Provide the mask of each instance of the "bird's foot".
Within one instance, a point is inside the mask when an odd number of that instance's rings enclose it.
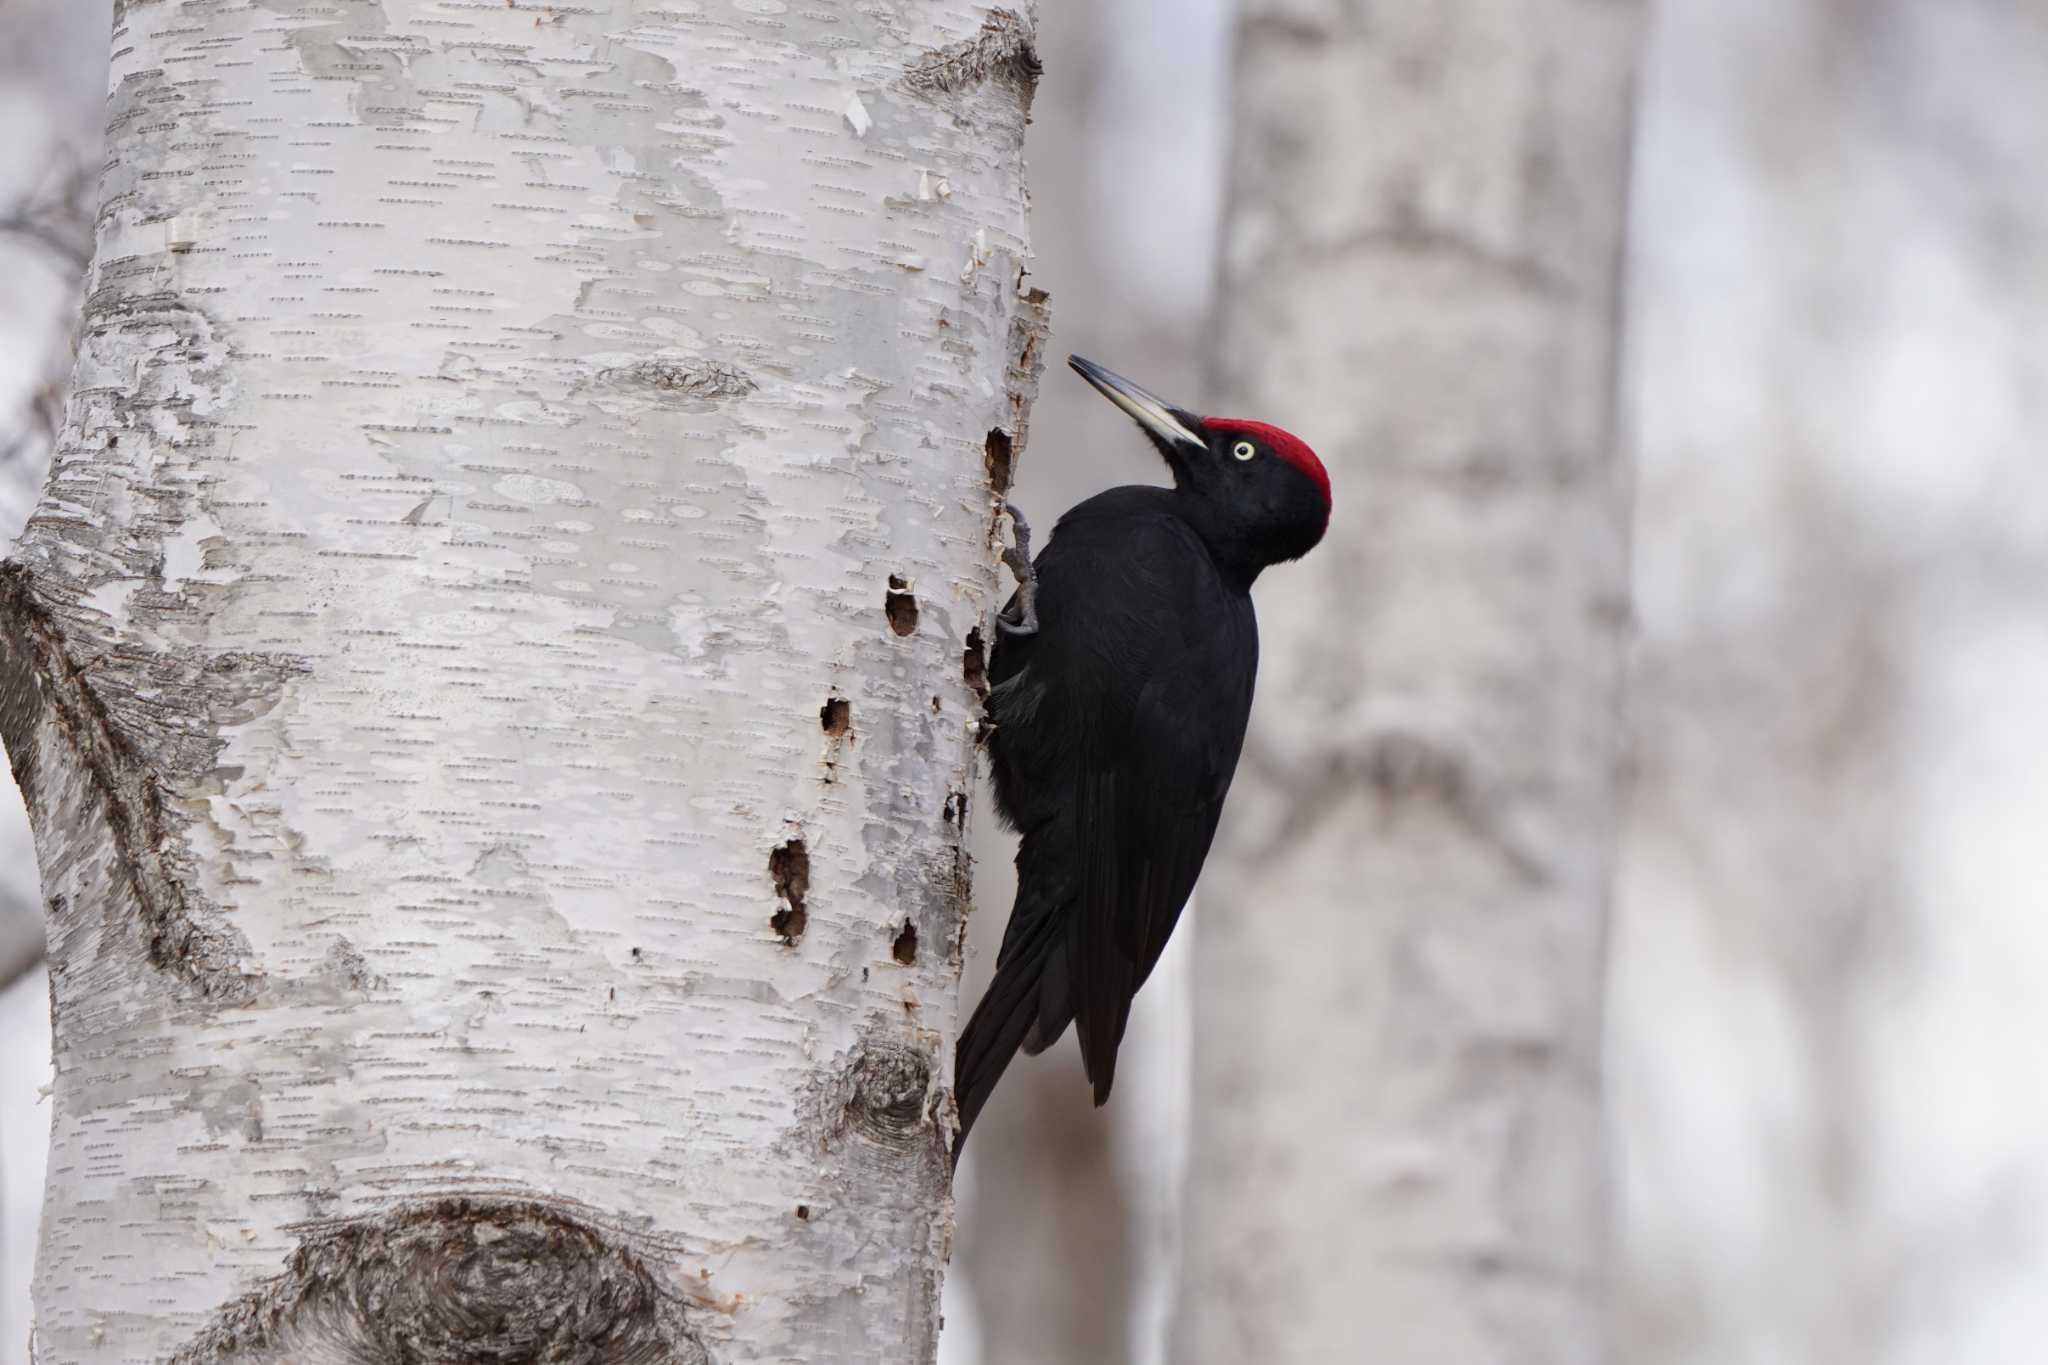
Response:
[[[1037,579],[1030,555],[1030,526],[1024,515],[1015,505],[1005,502],[1004,508],[1013,523],[1013,544],[1002,552],[1002,561],[1010,569],[1018,584],[1014,608],[998,612],[996,619],[999,628],[1009,635],[1029,635],[1037,633],[1039,625],[1035,602]]]

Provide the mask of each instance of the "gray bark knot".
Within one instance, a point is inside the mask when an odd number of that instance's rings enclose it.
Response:
[[[1009,87],[1028,111],[1041,71],[1032,24],[1014,11],[999,8],[991,10],[976,37],[927,53],[907,70],[904,80],[910,88],[926,95],[957,94],[989,82]]]
[[[204,1332],[173,1356],[171,1365],[225,1365],[226,1361],[342,1365],[709,1365],[711,1359],[685,1321],[682,1307],[634,1253],[604,1232],[555,1207],[525,1200],[449,1198],[402,1207],[372,1218],[318,1226],[307,1234],[285,1273],[222,1309]]]

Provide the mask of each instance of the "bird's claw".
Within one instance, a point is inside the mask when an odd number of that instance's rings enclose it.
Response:
[[[1037,578],[1030,556],[1030,526],[1024,515],[1015,505],[1005,502],[1004,509],[1012,521],[1014,543],[1001,554],[1002,562],[1010,569],[1018,584],[1014,615],[1007,609],[998,612],[996,618],[999,629],[1010,635],[1028,636],[1037,633],[1039,625],[1035,602]]]

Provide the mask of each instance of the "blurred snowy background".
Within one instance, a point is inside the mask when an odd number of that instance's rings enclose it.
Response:
[[[2029,1365],[2048,1338],[2048,1093],[2038,1060],[2048,1014],[2048,456],[2048,0],[1667,0],[1655,6],[1637,140],[1625,422],[1639,460],[1629,806],[1621,859],[1608,1026],[1619,1358],[1637,1365]],[[1113,1108],[1093,1114],[1070,1046],[1010,1073],[963,1168],[961,1252],[948,1285],[946,1365],[1158,1362],[1175,1265],[1188,1037],[1183,935],[1140,1004]],[[1102,0],[1044,6],[1032,165],[1039,282],[1053,293],[1057,348],[1096,356],[1160,392],[1198,407],[1232,35],[1226,0]],[[106,64],[108,0],[0,1],[0,532],[19,529],[46,455],[50,384],[64,375]],[[18,975],[0,998],[0,1365],[25,1362],[28,1280],[44,1160],[47,994],[39,969],[19,969],[37,892],[18,805],[0,815],[0,967]],[[1157,465],[1084,387],[1051,369],[1015,497],[1042,522],[1101,485],[1158,478]],[[979,991],[1009,902],[1007,848],[985,819],[968,992]]]

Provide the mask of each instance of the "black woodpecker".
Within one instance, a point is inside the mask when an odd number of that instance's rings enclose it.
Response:
[[[1124,486],[1091,497],[1065,513],[1001,618],[989,670],[990,756],[998,814],[1020,836],[1018,889],[993,980],[961,1035],[955,1064],[960,1146],[1014,1054],[1047,1049],[1073,1022],[1097,1105],[1107,1100],[1133,997],[1156,963],[1203,866],[1242,747],[1257,674],[1258,638],[1250,588],[1264,568],[1306,554],[1325,534],[1331,510],[1329,477],[1316,455],[1298,437],[1261,422],[1196,416],[1077,356],[1070,366],[1138,424],[1172,470],[1174,487]]]

